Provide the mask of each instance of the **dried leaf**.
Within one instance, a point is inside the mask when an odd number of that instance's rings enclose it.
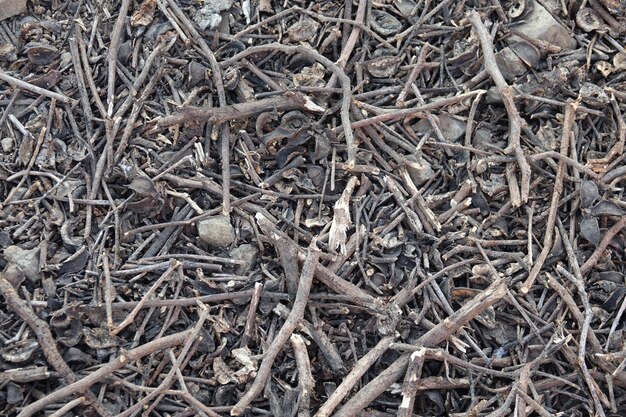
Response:
[[[580,234],[589,242],[596,246],[599,244],[601,238],[600,231],[597,219],[593,217],[582,219],[580,226]]]
[[[39,66],[43,66],[48,65],[57,58],[58,58],[60,54],[58,50],[52,46],[46,45],[33,45],[25,49],[25,52],[29,60],[32,63]]]
[[[576,22],[579,27],[586,32],[588,32],[606,29],[606,26],[601,17],[597,13],[594,9],[588,7],[584,7],[579,10],[576,15]]]
[[[0,351],[2,358],[8,362],[15,363],[19,363],[27,361],[38,347],[39,345],[36,340],[25,340],[12,343],[9,347],[5,348]]]
[[[371,26],[373,30],[381,35],[386,36],[392,35],[398,33],[402,28],[402,23],[392,15],[386,12],[379,10],[372,10],[371,17]]]
[[[602,200],[592,208],[591,212],[593,216],[623,216],[625,213],[621,207],[615,203],[610,201]]]
[[[302,42],[310,40],[314,38],[318,33],[319,28],[320,24],[316,21],[311,19],[304,19],[296,23],[289,28],[287,32],[290,40],[294,42]]]
[[[218,356],[214,359],[213,364],[213,371],[216,379],[220,384],[225,385],[231,383],[238,383],[238,380],[236,376],[234,371],[226,364],[222,358]]]
[[[582,208],[589,208],[597,199],[599,195],[598,189],[597,185],[593,182],[588,180],[582,182],[580,193],[581,199],[581,204],[580,202]]]
[[[260,12],[273,13],[273,10],[271,4],[271,0],[260,0],[259,2],[258,9]]]
[[[392,76],[396,73],[399,66],[402,60],[402,57],[392,56],[380,56],[382,57],[375,58],[366,62],[365,65],[369,73],[373,76],[377,78],[387,78]]]
[[[105,349],[115,347],[119,345],[120,339],[114,335],[111,334],[108,329],[102,328],[84,328],[83,333],[85,342],[90,348],[95,349]]]
[[[157,193],[157,191],[153,181],[149,178],[144,176],[136,176],[128,186],[132,190],[141,196],[152,196],[154,197]]]
[[[144,0],[137,11],[132,15],[131,20],[131,26],[135,27],[140,26],[146,26],[150,24],[153,20],[156,8],[156,0]]]

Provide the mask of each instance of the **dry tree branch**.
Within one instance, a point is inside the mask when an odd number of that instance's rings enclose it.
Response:
[[[308,303],[309,295],[316,267],[317,267],[320,252],[316,247],[311,247],[308,251],[306,259],[303,266],[295,301],[292,309],[280,330],[264,354],[263,359],[254,381],[249,389],[232,409],[230,413],[233,416],[241,415],[246,409],[258,396],[262,392],[267,380],[271,374],[271,369],[276,358],[304,315],[305,310]],[[262,217],[262,214],[258,214],[257,217]]]
[[[514,207],[518,207],[528,200],[530,188],[530,178],[531,170],[520,144],[521,128],[522,121],[514,101],[512,88],[508,85],[496,63],[493,43],[488,32],[479,15],[475,10],[469,14],[468,19],[472,25],[479,39],[483,53],[486,70],[494,82],[502,97],[509,119],[509,143],[507,148],[507,152],[515,156],[521,172],[521,193],[514,184],[509,184],[512,203]]]

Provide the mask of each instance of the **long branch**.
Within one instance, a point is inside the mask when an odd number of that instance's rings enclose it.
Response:
[[[514,101],[512,88],[507,83],[498,67],[494,52],[494,47],[490,35],[477,12],[473,11],[468,15],[468,19],[472,25],[479,39],[484,58],[485,69],[494,82],[500,93],[509,119],[509,142],[507,152],[515,155],[521,172],[521,177],[522,181],[520,199],[513,200],[513,197],[518,195],[517,190],[513,190],[513,184],[509,184],[511,192],[513,206],[517,207],[528,200],[530,188],[530,167],[520,146],[521,128],[521,118]]]

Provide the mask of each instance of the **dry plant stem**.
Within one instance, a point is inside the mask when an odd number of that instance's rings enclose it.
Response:
[[[417,344],[427,347],[433,347],[449,338],[456,331],[490,307],[502,299],[507,293],[507,288],[504,279],[498,278],[485,290],[453,314],[442,321],[418,339]],[[343,405],[333,417],[351,417],[356,415],[380,395],[404,374],[410,358],[410,354],[405,354],[398,359],[390,366],[372,380]]]
[[[127,417],[143,407],[158,396],[159,398],[151,403],[146,412],[146,415],[150,415],[150,410],[158,404],[164,395],[163,391],[169,388],[177,372],[185,363],[188,353],[196,339],[206,320],[209,314],[209,308],[199,303],[201,310],[198,320],[193,329],[189,332],[189,336],[185,340],[182,349],[172,366],[157,389],[153,391],[116,417]]]
[[[0,81],[3,81],[17,88],[33,92],[58,101],[64,103],[73,104],[77,101],[62,94],[51,91],[37,86],[10,76],[0,69]]]
[[[414,83],[424,67],[424,63],[427,55],[430,51],[430,46],[427,42],[421,49],[416,63],[411,72],[406,82],[395,103],[397,107],[404,107],[405,103],[404,102],[407,97],[412,84]]]
[[[315,381],[312,375],[310,362],[308,353],[304,339],[300,334],[292,334],[290,338],[298,371],[299,384],[300,392],[298,402],[298,417],[310,417],[310,399],[315,387]]]
[[[255,379],[249,389],[232,409],[230,414],[234,416],[241,415],[246,409],[259,395],[262,392],[267,380],[271,374],[271,369],[274,361],[304,315],[315,271],[318,261],[320,255],[320,251],[314,247],[310,247],[303,266],[298,289],[292,309],[280,330],[265,353]],[[263,216],[261,214],[257,214],[257,219]]]
[[[45,407],[75,393],[89,389],[89,387],[131,362],[138,360],[152,353],[161,351],[183,343],[191,333],[191,329],[186,331],[166,336],[125,352],[110,362],[83,378],[69,385],[63,387],[23,408],[17,417],[29,417],[41,410]],[[90,392],[86,391],[85,395]]]
[[[102,258],[103,268],[103,272],[105,277],[104,282],[104,287],[105,309],[107,322],[107,326],[110,331],[114,329],[114,325],[111,305],[113,301],[113,296],[112,291],[114,287],[111,280],[110,266],[109,261],[107,254],[104,254]]]
[[[477,90],[460,94],[456,96],[445,98],[409,108],[399,110],[395,109],[375,108],[380,114],[351,123],[351,127],[355,129],[383,122],[398,120],[407,117],[420,115],[420,113],[436,109],[461,102],[467,99],[486,92],[485,90]],[[361,102],[357,102],[356,105],[360,106]],[[370,109],[371,105],[367,107]]]
[[[333,392],[317,412],[314,417],[328,417],[350,392],[355,385],[359,382],[361,378],[370,368],[390,347],[396,336],[386,336],[378,342],[379,343],[367,352],[354,366],[350,373],[344,378],[342,382]]]
[[[35,334],[48,363],[57,371],[67,384],[72,384],[77,381],[77,377],[65,361],[57,349],[55,339],[46,323],[38,317],[31,307],[28,302],[21,298],[8,280],[0,272],[0,293],[4,298],[7,307],[28,324]],[[111,414],[97,398],[93,393],[86,391],[85,396],[90,404],[99,415],[103,417],[111,417]],[[24,414],[25,410],[33,405],[34,403],[22,410],[19,416],[24,417],[32,414]],[[43,405],[42,408],[56,401],[56,399]],[[39,401],[45,400],[49,395]],[[41,409],[37,408],[33,413]]]
[[[523,294],[527,294],[530,290],[533,284],[540,272],[552,248],[554,237],[554,232],[559,202],[561,194],[563,190],[563,178],[565,173],[566,163],[561,159],[558,164],[555,182],[553,190],[550,208],[546,225],[542,251],[537,258],[530,272],[528,277],[519,290]],[[575,117],[577,103],[569,103],[565,110],[563,125],[563,129],[560,147],[560,154],[567,155]]]
[[[84,397],[79,397],[69,402],[59,409],[53,413],[48,415],[47,417],[62,417],[68,414],[74,408],[86,402],[86,398]]]
[[[298,245],[284,233],[278,229],[274,224],[263,217],[258,219],[258,225],[267,237],[268,236],[278,252],[285,277],[287,291],[290,296],[295,298],[298,288],[298,284],[300,273],[298,262]]]
[[[243,347],[247,346],[250,340],[252,340],[254,337],[256,318],[256,311],[263,289],[262,283],[256,282],[254,288],[252,291],[251,301],[250,302],[243,335],[240,342],[240,346]]]
[[[17,383],[26,383],[50,378],[52,374],[47,367],[43,366],[37,367],[32,367],[20,369],[12,369],[4,371],[0,374],[0,384],[3,384],[9,381]]]
[[[418,385],[418,381],[420,380],[426,352],[423,347],[415,352],[410,356],[409,365],[408,365],[402,389],[402,401],[398,408],[397,417],[410,417],[413,415],[413,411]]]
[[[170,266],[154,283],[149,289],[132,311],[128,314],[124,320],[111,331],[111,334],[116,335],[120,332],[131,323],[132,323],[139,312],[151,296],[163,282],[167,278],[180,266],[183,265],[178,261],[172,261]]]
[[[584,318],[581,329],[577,359],[577,363],[582,372],[592,397],[596,411],[596,415],[600,416],[604,414],[598,393],[596,390],[597,387],[590,373],[586,363],[586,350],[587,338],[590,333],[590,325],[593,318],[593,314],[582,276],[574,276],[561,265],[557,265],[557,271],[574,283],[580,298],[583,304],[584,312]]]
[[[220,108],[190,107],[184,107],[172,115],[160,118],[157,122],[157,127],[166,127],[178,124],[197,122],[208,122],[214,125],[219,125],[226,122],[254,117],[264,112],[279,111],[286,111],[298,109],[306,110],[308,106],[313,104],[308,97],[300,93],[287,92],[283,95],[249,102],[238,103]]]
[[[230,58],[221,62],[222,67],[232,66],[240,60],[250,55],[270,51],[277,51],[289,54],[299,53],[308,57],[316,61],[325,66],[337,76],[341,85],[342,93],[342,102],[340,112],[341,120],[348,150],[348,166],[354,166],[356,155],[356,146],[354,140],[354,134],[350,124],[350,106],[352,102],[352,92],[350,79],[340,67],[330,60],[312,49],[302,46],[291,46],[274,43],[265,45],[250,47]]]
[[[515,156],[521,172],[521,188],[519,192],[520,197],[520,201],[511,201],[516,208],[528,200],[530,188],[530,177],[531,171],[520,144],[521,128],[522,121],[514,101],[512,88],[507,83],[497,65],[494,52],[494,47],[490,35],[477,12],[473,11],[469,14],[468,19],[472,25],[479,39],[483,53],[486,70],[494,82],[502,97],[509,119],[509,142],[507,151]],[[518,195],[518,191],[510,185],[512,196]]]
[[[339,68],[344,69],[355,47],[361,33],[361,28],[358,26],[353,26],[349,36],[345,44],[342,49],[340,56],[336,63]],[[367,8],[368,0],[359,0],[355,21],[360,24],[364,24]],[[326,85],[326,88],[334,88],[338,76],[337,73],[333,73],[330,79]]]
[[[517,413],[515,413],[515,417],[526,417],[526,408],[525,397],[529,382],[530,376],[530,368],[528,363],[521,368],[519,375],[517,390],[517,394],[525,394],[523,395],[518,395],[516,399],[516,405]]]
[[[111,35],[108,51],[108,73],[107,96],[107,116],[110,117],[113,115],[113,111],[114,103],[117,60],[118,53],[121,41],[121,34],[125,24],[130,3],[130,0],[122,0],[119,10],[119,13]]]
[[[584,263],[580,268],[580,270],[583,275],[591,271],[591,269],[595,266],[615,235],[617,235],[620,231],[626,227],[626,216],[624,216],[606,232],[603,238],[594,251],[590,256]]]

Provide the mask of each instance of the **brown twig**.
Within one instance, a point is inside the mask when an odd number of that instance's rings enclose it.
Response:
[[[506,283],[502,278],[498,278],[484,291],[462,307],[451,316],[442,321],[418,339],[417,343],[425,347],[435,346],[445,340],[464,325],[472,320],[490,306],[501,300],[507,293]],[[404,374],[410,358],[410,354],[405,354],[373,379],[343,405],[341,409],[334,414],[335,417],[347,417],[355,415],[381,394]]]
[[[356,145],[354,141],[354,134],[350,124],[350,106],[352,102],[352,92],[350,79],[340,67],[332,61],[312,49],[302,46],[292,46],[275,43],[265,45],[250,47],[230,58],[221,62],[221,67],[227,67],[250,55],[260,53],[272,51],[279,51],[288,54],[298,53],[308,57],[316,61],[325,66],[337,76],[341,85],[342,93],[342,102],[340,112],[341,120],[348,150],[348,159],[347,163],[351,166],[355,165],[356,151]]]
[[[0,81],[3,81],[15,87],[35,93],[58,101],[63,103],[72,104],[76,103],[76,100],[59,93],[54,92],[35,85],[18,79],[11,76],[7,74],[2,70],[0,68]]]
[[[304,339],[300,334],[293,333],[290,338],[298,371],[299,384],[298,384],[300,392],[298,402],[298,417],[310,417],[310,400],[315,388],[315,381],[312,375],[308,353]]]
[[[580,270],[583,275],[591,271],[591,270],[597,263],[610,243],[614,236],[618,234],[620,231],[626,227],[626,216],[624,216],[608,230],[594,251],[584,263],[580,268]]]
[[[35,334],[43,351],[47,361],[61,376],[67,384],[76,384],[77,377],[65,361],[57,349],[56,345],[56,341],[47,324],[37,316],[28,303],[20,297],[9,281],[5,278],[4,274],[0,273],[0,293],[4,297],[7,307],[28,324]],[[24,408],[19,415],[21,417],[26,417],[41,409],[47,405],[52,403],[59,398],[48,400],[53,395],[48,395],[40,400]],[[95,411],[103,417],[111,417],[111,414],[97,398],[93,393],[86,391],[85,396]],[[39,408],[34,407],[34,404],[47,400],[48,401]],[[31,409],[32,406],[33,411],[29,413],[26,409]]]
[[[476,10],[471,12],[468,16],[468,19],[472,25],[479,39],[483,53],[485,68],[494,82],[502,97],[509,119],[509,140],[507,151],[515,156],[521,173],[521,187],[519,191],[509,183],[513,206],[517,207],[528,200],[530,188],[530,180],[531,170],[520,145],[521,127],[522,120],[520,116],[514,101],[512,88],[508,85],[497,65],[494,51],[494,47],[490,35]],[[513,197],[519,195],[519,200],[513,200]]]
[[[297,293],[291,312],[285,322],[267,350],[264,354],[262,363],[259,367],[256,378],[249,389],[232,409],[230,413],[233,416],[241,415],[246,409],[258,396],[262,392],[267,380],[271,374],[271,369],[274,361],[293,332],[298,324],[299,320],[303,317],[308,301],[313,278],[318,262],[320,251],[313,246],[308,250],[306,259],[303,266]],[[261,218],[263,214],[257,214],[257,219]]]
[[[226,122],[254,117],[264,112],[279,111],[286,111],[298,109],[304,110],[317,111],[324,110],[316,105],[306,96],[300,93],[288,92],[283,95],[250,102],[238,103],[220,108],[190,107],[184,107],[172,115],[163,117],[157,120],[157,126],[161,128],[179,124],[195,122],[208,122],[214,125],[219,125]]]
[[[531,270],[527,279],[520,288],[521,294],[527,294],[530,290],[535,280],[539,274],[547,257],[552,249],[555,225],[560,197],[563,190],[563,179],[565,172],[565,162],[560,160],[558,166],[553,190],[550,208],[546,225],[542,251],[541,252]],[[560,147],[560,154],[567,156],[575,117],[577,103],[570,103],[565,110],[562,135]]]
[[[420,380],[426,352],[424,348],[421,348],[413,353],[410,357],[402,389],[402,403],[398,406],[397,417],[411,417],[413,414],[413,409],[419,381]]]
[[[383,354],[388,350],[392,342],[397,338],[394,336],[386,336],[378,342],[378,344],[368,351],[354,366],[350,373],[344,378],[342,382],[333,392],[317,412],[314,417],[328,417],[348,394],[361,378],[380,357]]]
[[[112,31],[108,51],[108,73],[107,96],[107,116],[110,117],[113,115],[114,100],[115,94],[115,85],[117,70],[117,58],[120,46],[122,31],[125,25],[129,7],[130,5],[130,0],[122,0],[119,10],[118,16]]]

